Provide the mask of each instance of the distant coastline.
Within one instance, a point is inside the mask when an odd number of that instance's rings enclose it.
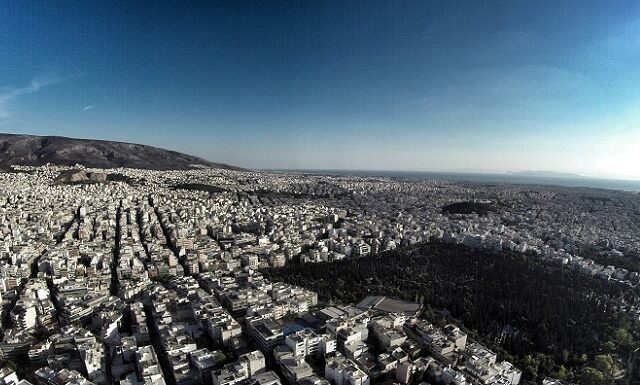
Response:
[[[537,177],[564,178],[574,179],[577,178],[589,178],[589,177],[582,175],[574,173],[562,172],[549,171],[541,170],[527,170],[523,171],[510,171],[505,174],[512,175],[522,176]]]
[[[575,174],[557,175],[545,175],[534,172],[488,173],[454,172],[391,171],[385,170],[336,170],[314,169],[272,169],[263,171],[286,173],[301,173],[313,175],[335,175],[399,178],[421,180],[427,179],[458,182],[538,185],[602,189],[640,192],[640,180],[624,180],[601,178],[593,178]]]

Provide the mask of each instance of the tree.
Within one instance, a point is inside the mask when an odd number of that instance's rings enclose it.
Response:
[[[569,350],[563,349],[561,353],[561,359],[562,363],[566,363],[565,364],[569,362],[570,354]]]
[[[602,346],[602,350],[608,353],[610,353],[615,352],[616,348],[616,344],[612,341],[606,341]]]
[[[580,379],[581,379],[580,383],[584,385],[607,385],[604,374],[596,369],[592,367],[585,367],[582,371]]]
[[[615,363],[611,355],[599,355],[595,356],[594,360],[594,364],[597,370],[608,376],[612,374],[615,368]]]
[[[553,377],[558,379],[561,380],[569,380],[572,375],[572,373],[566,369],[566,367],[562,365],[560,365],[557,371],[553,372]]]
[[[630,348],[633,344],[633,339],[631,333],[625,328],[620,328],[616,329],[614,333],[616,343],[620,346],[626,349],[630,349]]]

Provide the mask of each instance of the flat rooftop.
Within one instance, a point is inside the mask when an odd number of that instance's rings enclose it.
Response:
[[[390,313],[396,313],[403,314],[407,316],[413,316],[421,309],[421,305],[416,303],[399,300],[382,296],[368,296],[355,306],[359,308],[367,310],[370,309]]]

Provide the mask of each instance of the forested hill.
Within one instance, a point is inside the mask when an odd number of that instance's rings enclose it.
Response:
[[[523,370],[523,379],[539,384],[546,375],[587,384],[612,384],[616,367],[625,367],[631,351],[638,347],[639,335],[638,323],[619,309],[621,303],[634,301],[635,297],[627,286],[580,275],[560,266],[553,266],[523,254],[472,250],[465,247],[438,243],[429,243],[407,250],[399,250],[358,259],[348,259],[331,263],[307,264],[290,264],[282,268],[264,270],[267,279],[286,282],[316,290],[321,300],[340,302],[356,302],[368,295],[382,295],[423,302],[428,309],[447,309],[470,333],[472,337],[490,346],[504,358],[513,362]]]

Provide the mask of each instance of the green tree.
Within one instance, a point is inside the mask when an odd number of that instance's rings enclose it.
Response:
[[[633,344],[633,338],[630,332],[625,328],[617,328],[614,333],[615,341],[618,345],[626,349],[629,349]]]
[[[581,379],[580,383],[583,385],[607,385],[604,374],[598,370],[592,367],[585,367],[582,371],[580,378]]]
[[[616,348],[616,344],[612,341],[606,341],[602,346],[602,350],[608,353],[610,353],[615,352]]]
[[[551,373],[556,365],[554,360],[552,356],[548,354],[541,353],[537,353],[536,358],[539,364],[539,371],[545,373]]]
[[[557,371],[553,372],[553,377],[562,380],[567,380],[571,377],[571,373],[567,370],[565,366],[561,365],[560,365]]]
[[[615,363],[611,355],[597,355],[594,359],[594,364],[597,370],[601,372],[606,375],[612,375],[615,368]]]

